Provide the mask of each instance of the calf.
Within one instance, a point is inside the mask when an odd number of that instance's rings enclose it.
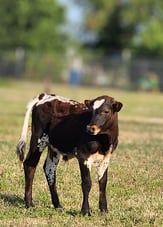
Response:
[[[31,111],[32,111],[32,133],[30,143],[30,149],[29,153],[35,151],[39,146],[40,148],[39,150],[43,149],[43,144],[45,143],[46,139],[44,135],[45,134],[46,134],[50,127],[54,127],[56,124],[62,120],[62,118],[71,114],[75,114],[83,112],[88,108],[83,104],[76,101],[65,98],[66,97],[57,96],[53,94],[46,94],[42,93],[29,102],[27,106],[21,136],[16,148],[20,161],[23,161],[26,146],[28,123]]]
[[[83,199],[81,211],[83,215],[87,214],[90,215],[90,210],[88,198],[91,187],[91,179],[90,174],[92,163],[97,167],[99,186],[99,209],[103,212],[107,212],[106,188],[107,180],[107,171],[111,155],[118,143],[118,123],[117,112],[121,109],[122,105],[120,102],[115,101],[112,97],[106,96],[102,96],[92,100],[85,100],[85,105],[77,102],[72,103],[68,102],[68,106],[62,112],[60,108],[53,110],[53,102],[58,100],[49,98],[45,100],[40,99],[33,102],[27,110],[28,116],[31,109],[32,111],[32,132],[29,152],[24,162],[25,182],[25,201],[27,207],[33,206],[32,199],[32,184],[36,167],[40,158],[42,152],[45,147],[48,146],[48,150],[47,157],[44,164],[44,170],[49,187],[51,195],[52,202],[55,208],[59,208],[61,206],[56,188],[56,171],[61,153],[66,160],[72,157],[76,157],[79,163],[82,185]],[[25,148],[25,142],[21,138],[17,146],[17,152],[20,156],[20,159],[23,160],[23,155]],[[59,106],[65,105],[63,101],[61,101]],[[70,107],[72,104],[74,108]]]

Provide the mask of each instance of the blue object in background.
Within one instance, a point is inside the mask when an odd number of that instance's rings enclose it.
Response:
[[[71,69],[70,72],[69,79],[69,83],[72,85],[79,85],[80,83],[80,72],[79,71],[75,69]]]

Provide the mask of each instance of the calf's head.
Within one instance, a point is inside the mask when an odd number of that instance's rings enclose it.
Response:
[[[119,112],[123,105],[122,103],[117,101],[113,98],[108,96],[101,96],[97,98],[92,100],[85,100],[85,104],[92,113],[92,117],[90,122],[87,126],[87,131],[89,134],[96,135],[100,133],[105,133],[117,118],[117,112]]]

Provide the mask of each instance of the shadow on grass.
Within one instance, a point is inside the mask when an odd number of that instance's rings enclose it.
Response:
[[[16,207],[21,206],[23,205],[24,207],[24,200],[21,198],[15,195],[11,195],[1,194],[0,192],[0,200],[3,200],[4,202],[5,203]]]
[[[76,210],[70,209],[72,210],[69,210],[65,212],[66,214],[74,217],[78,216],[79,217],[85,217],[90,218],[92,216],[98,216],[96,215],[100,216],[104,216],[104,217],[108,215],[108,213],[106,212],[101,212],[98,210],[91,211],[91,215],[85,214],[87,215],[84,215],[80,212],[82,211]]]
[[[71,210],[73,209],[66,211],[66,214],[76,217],[74,216],[80,216],[81,214],[81,212],[76,210]]]

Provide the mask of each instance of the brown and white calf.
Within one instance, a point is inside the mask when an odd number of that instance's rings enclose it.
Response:
[[[81,210],[82,214],[86,214],[90,215],[90,208],[88,199],[91,186],[91,180],[90,173],[92,164],[95,164],[97,170],[99,185],[99,209],[103,212],[107,212],[106,188],[107,180],[107,171],[111,155],[118,143],[118,119],[117,112],[119,112],[123,104],[108,96],[101,96],[91,100],[85,100],[85,104],[80,103],[55,96],[49,95],[40,95],[31,102],[28,105],[21,137],[17,146],[17,152],[19,155],[21,161],[23,161],[26,141],[27,128],[30,110],[32,113],[32,132],[29,151],[24,162],[25,184],[25,201],[27,207],[33,206],[32,197],[32,186],[35,170],[40,158],[41,154],[45,147],[48,147],[47,157],[44,164],[44,170],[51,194],[52,203],[56,209],[61,207],[56,187],[56,171],[61,154],[65,160],[74,157],[76,157],[79,163],[81,175],[83,198],[82,206]]]

